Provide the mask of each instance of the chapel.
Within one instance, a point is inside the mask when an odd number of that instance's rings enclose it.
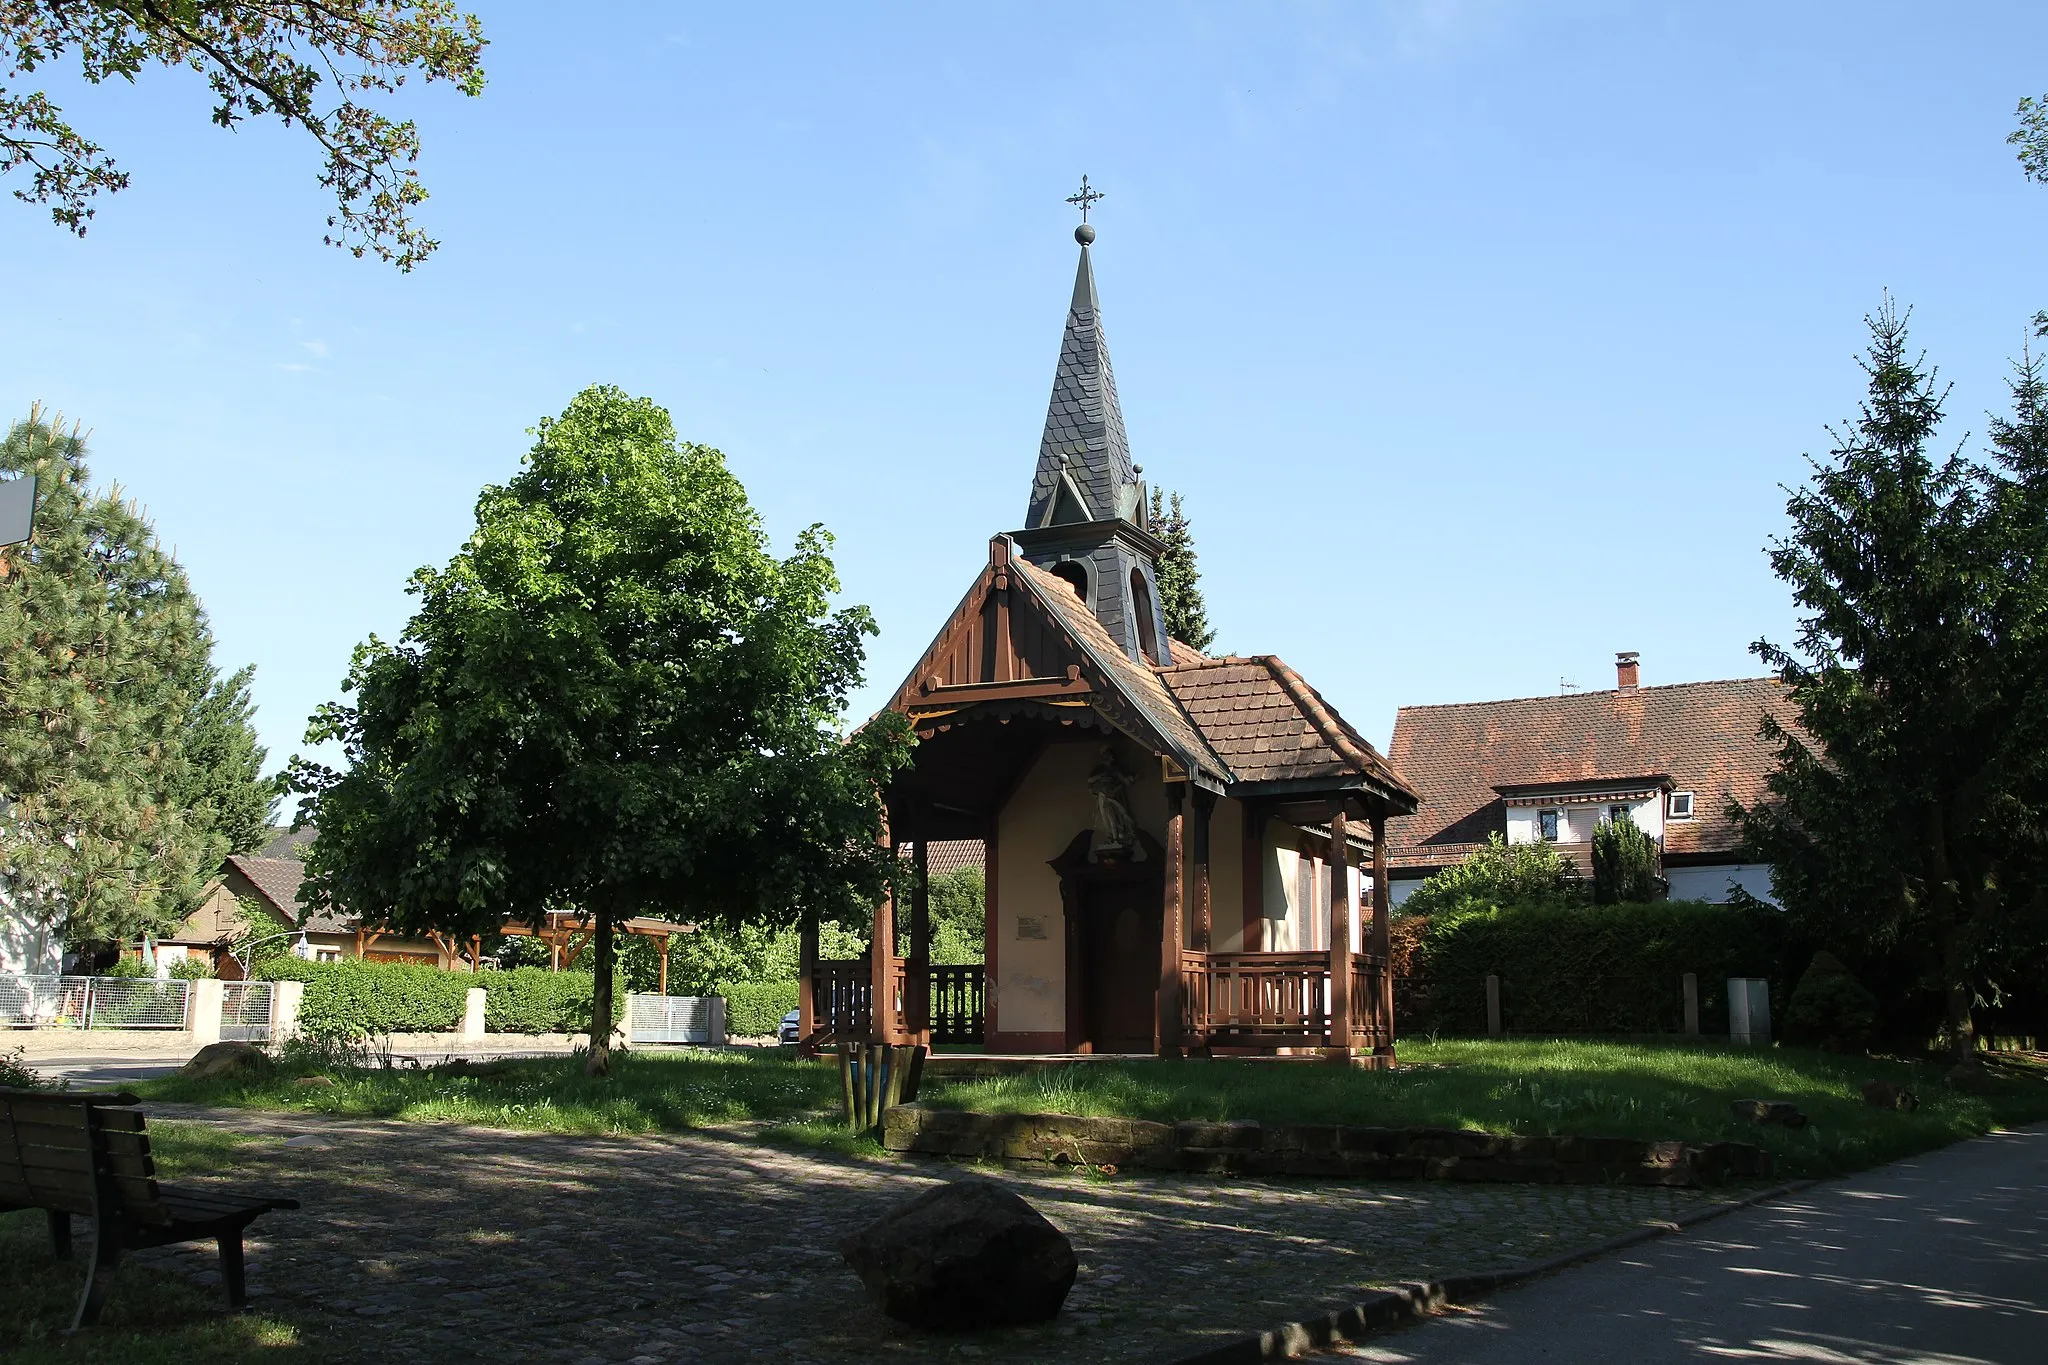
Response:
[[[836,1040],[982,1044],[988,1053],[1202,1055],[1233,1052],[1310,1053],[1366,1065],[1390,1063],[1393,1046],[1386,821],[1415,811],[1416,793],[1314,687],[1274,654],[1210,657],[1169,636],[1157,581],[1162,544],[1149,524],[1147,487],[1129,446],[1101,318],[1084,198],[1078,267],[1021,526],[991,537],[988,558],[886,707],[906,717],[921,742],[884,795],[891,841],[924,873],[931,844],[973,841],[981,850],[986,882],[986,960],[980,967],[932,966],[923,876],[900,904],[882,904],[866,960],[819,962],[815,925],[805,928],[800,1034],[811,1049]]]

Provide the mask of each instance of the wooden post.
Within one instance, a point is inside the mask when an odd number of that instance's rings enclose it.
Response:
[[[658,937],[659,948],[658,993],[666,998],[668,992],[669,957],[670,935],[663,934]]]
[[[870,975],[870,1006],[869,1041],[878,1045],[892,1043],[894,1038],[892,990],[896,924],[893,885],[876,907],[869,957]],[[892,874],[900,872],[901,864],[899,846],[892,832],[887,841]]]
[[[1250,797],[1240,797],[1242,818],[1241,896],[1242,914],[1241,950],[1245,952],[1264,951],[1265,913],[1264,899],[1265,883],[1263,853],[1265,818],[1264,810]]]
[[[800,912],[799,939],[799,1041],[808,1040],[818,1027],[815,997],[819,947],[819,923],[815,907],[807,907]]]
[[[914,847],[914,873],[916,880],[913,890],[910,957],[905,989],[906,1021],[910,1042],[926,1046],[930,1045],[930,917],[928,891],[928,837],[921,821]]]
[[[1168,783],[1166,787],[1168,810],[1162,913],[1162,926],[1155,1048],[1161,1058],[1181,1056],[1181,1002],[1182,894],[1185,869],[1185,819],[1182,809],[1184,784]]]
[[[1685,1035],[1697,1037],[1700,1033],[1698,979],[1697,973],[1687,972],[1681,978],[1683,1004],[1683,1027]]]
[[[1370,951],[1380,962],[1377,999],[1380,1022],[1380,1038],[1375,1048],[1376,1055],[1391,1061],[1395,1054],[1394,981],[1391,954],[1391,889],[1386,840],[1386,817],[1383,809],[1371,813],[1373,848],[1373,918]]]
[[[1191,866],[1190,891],[1193,902],[1191,909],[1193,950],[1205,954],[1213,951],[1212,899],[1210,845],[1216,794],[1196,786],[1192,791],[1193,816],[1190,843]],[[1186,1040],[1192,1055],[1209,1056],[1209,1043],[1205,1023],[1211,1001],[1197,1000],[1192,1014],[1201,1033]],[[1207,991],[1209,977],[1205,974],[1201,977],[1202,989]],[[1183,991],[1190,989],[1184,977],[1180,984]]]
[[[1329,980],[1327,1001],[1328,1043],[1324,1055],[1333,1061],[1347,1062],[1353,1054],[1351,1006],[1351,936],[1352,902],[1349,879],[1348,818],[1341,800],[1331,818],[1328,864],[1329,896]]]
[[[1488,974],[1485,978],[1485,986],[1488,1035],[1492,1037],[1502,1036],[1503,1031],[1500,978],[1495,974]]]

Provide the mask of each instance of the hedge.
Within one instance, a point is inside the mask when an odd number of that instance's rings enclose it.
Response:
[[[367,962],[357,959],[318,963],[287,957],[260,962],[255,975],[264,980],[297,980],[306,984],[298,1018],[300,1030],[315,1035],[358,1037],[398,1033],[455,1031],[463,1021],[467,990],[481,986],[486,991],[486,1031],[526,1033],[580,1032],[588,1029],[593,978],[589,973],[552,973],[536,968],[477,973],[449,971],[422,965]],[[624,979],[615,976],[614,1021],[623,1015],[625,1003]]]
[[[1400,1021],[1404,1030],[1477,1034],[1486,1031],[1485,977],[1496,974],[1501,980],[1503,1028],[1518,1034],[1674,1034],[1683,1030],[1682,974],[1698,974],[1702,1034],[1724,1033],[1727,1027],[1726,978],[1763,977],[1769,980],[1775,1013],[1783,1013],[1796,972],[1807,960],[1781,913],[1767,907],[1670,901],[1592,906],[1506,906],[1450,912],[1416,928],[1411,971],[1422,980],[1414,994],[1413,1017]]]
[[[745,982],[728,984],[720,992],[727,1002],[727,1034],[736,1037],[766,1037],[776,1035],[783,1017],[798,1006],[798,985],[794,982]]]
[[[537,967],[525,967],[483,974],[482,983],[486,991],[486,1031],[529,1034],[586,1032],[589,1028],[594,980],[592,973],[553,972]],[[627,987],[622,972],[614,976],[613,1003],[614,1023],[624,1015]]]

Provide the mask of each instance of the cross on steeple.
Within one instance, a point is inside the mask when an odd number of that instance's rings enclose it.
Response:
[[[1091,189],[1088,181],[1088,177],[1084,174],[1079,191],[1066,199],[1067,203],[1078,206],[1081,212],[1083,225],[1087,223],[1089,211],[1093,203],[1106,196],[1101,192]]]

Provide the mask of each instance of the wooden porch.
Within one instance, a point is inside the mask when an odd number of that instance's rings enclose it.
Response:
[[[1175,992],[1181,1006],[1175,1049],[1194,1055],[1245,1051],[1316,1050],[1342,1055],[1378,1053],[1392,1045],[1391,994],[1381,958],[1353,952],[1344,968],[1348,989],[1339,1009],[1331,1009],[1331,955],[1320,951],[1209,953],[1182,951]],[[886,967],[888,1008],[878,1031],[872,1014],[875,974],[870,960],[819,961],[811,969],[802,1005],[804,1046],[810,1050],[847,1041],[968,1045],[986,1042],[986,973],[982,964],[927,966],[920,991],[911,991],[911,961],[897,956]]]

